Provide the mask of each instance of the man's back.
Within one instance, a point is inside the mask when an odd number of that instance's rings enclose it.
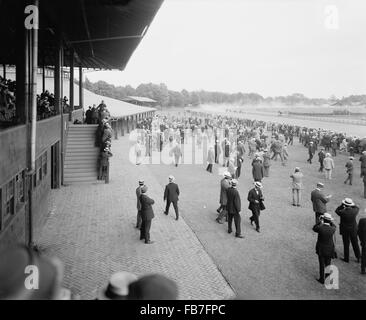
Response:
[[[148,219],[152,219],[154,216],[154,214],[152,206],[154,204],[154,200],[148,197],[147,195],[143,194],[140,196],[141,208],[141,214],[143,218]]]
[[[141,188],[140,186],[136,188],[137,204],[137,209],[140,210],[141,210],[141,204],[140,200],[141,192]]]
[[[340,216],[340,223],[341,233],[344,229],[352,231],[356,230],[357,226],[356,217],[358,215],[359,209],[357,206],[348,207],[340,206],[335,210],[336,214]]]
[[[332,225],[319,223],[313,227],[313,231],[317,233],[318,233],[318,237],[316,245],[316,251],[318,254],[331,257],[334,251],[334,245],[333,236],[336,230],[336,227],[333,223]]]
[[[164,194],[164,199],[166,199],[173,202],[174,201],[178,201],[179,199],[179,195],[180,193],[179,188],[177,184],[173,182],[172,182],[168,184],[167,183]]]
[[[239,193],[237,189],[232,187],[227,190],[227,210],[229,214],[236,214],[240,213],[241,209],[241,201]]]
[[[316,212],[320,213],[324,213],[327,211],[326,204],[328,201],[324,195],[320,190],[316,189],[311,192],[311,200],[313,204],[313,211]]]

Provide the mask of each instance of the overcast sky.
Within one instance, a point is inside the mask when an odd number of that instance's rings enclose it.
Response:
[[[124,71],[94,72],[85,74],[92,81],[102,80],[117,85],[131,85],[135,87],[141,83],[166,83],[171,90],[202,90],[232,92],[256,92],[264,96],[273,96],[286,95],[299,92],[309,97],[328,97],[333,94],[340,97],[352,94],[366,94],[366,0],[336,0],[332,1],[312,0],[165,0],[141,43],[134,53]]]

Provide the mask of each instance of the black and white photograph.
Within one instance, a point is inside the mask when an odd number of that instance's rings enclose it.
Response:
[[[0,0],[0,300],[89,300],[96,304],[101,300],[146,300],[133,310],[138,319],[161,319],[194,316],[205,319],[211,316],[230,319],[230,302],[254,300],[299,301],[366,300],[366,0]]]

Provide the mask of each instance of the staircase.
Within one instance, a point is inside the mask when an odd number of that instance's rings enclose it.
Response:
[[[64,184],[67,185],[82,183],[88,183],[97,182],[98,169],[97,167],[99,152],[99,148],[95,146],[95,136],[98,125],[70,125],[69,127],[64,165]]]

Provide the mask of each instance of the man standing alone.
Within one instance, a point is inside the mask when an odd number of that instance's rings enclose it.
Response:
[[[300,207],[301,189],[303,188],[302,184],[303,174],[304,173],[300,172],[300,168],[296,167],[294,173],[290,175],[290,178],[292,178],[292,186],[293,202],[293,206],[297,206]]]
[[[231,183],[231,187],[227,190],[227,200],[228,222],[228,234],[232,233],[232,222],[234,218],[235,229],[236,229],[235,237],[240,238],[244,238],[241,234],[241,218],[240,214],[241,208],[241,201],[239,193],[236,187],[238,183],[236,179],[233,179]]]
[[[353,169],[354,171],[353,162],[354,158],[351,156],[347,162],[345,166],[346,168],[347,177],[345,181],[344,180],[344,184],[348,184],[346,183],[349,182],[349,185],[352,185],[353,177]]]
[[[327,212],[326,203],[330,201],[331,195],[325,196],[323,192],[324,187],[323,183],[318,182],[316,188],[316,189],[311,192],[311,199],[313,206],[313,210],[315,214],[315,223],[317,224],[319,221],[319,217],[325,213]]]
[[[261,209],[262,210],[264,210],[264,206],[263,202],[264,200],[262,192],[262,184],[258,181],[254,183],[255,187],[249,191],[247,199],[249,201],[249,205],[248,209],[252,211],[252,215],[250,218],[251,224],[255,223],[256,227],[256,230],[259,234],[260,230],[259,219]]]
[[[141,217],[141,204],[140,199],[141,193],[141,189],[144,185],[144,181],[143,180],[139,180],[139,185],[136,189],[137,205],[137,215],[136,228],[140,229],[141,227],[142,220]]]
[[[150,240],[150,230],[153,217],[154,219],[154,214],[152,206],[154,204],[154,200],[148,197],[146,193],[148,189],[146,185],[141,188],[141,194],[140,198],[141,206],[141,215],[142,221],[140,235],[140,240],[145,240],[145,244],[151,244],[154,242]]]
[[[164,193],[164,201],[166,200],[167,201],[166,206],[166,208],[164,213],[167,215],[169,214],[169,208],[171,203],[172,203],[175,211],[177,221],[179,218],[178,204],[179,196],[180,193],[179,188],[177,184],[173,182],[175,179],[172,175],[170,176],[169,177],[169,183],[166,185]]]

